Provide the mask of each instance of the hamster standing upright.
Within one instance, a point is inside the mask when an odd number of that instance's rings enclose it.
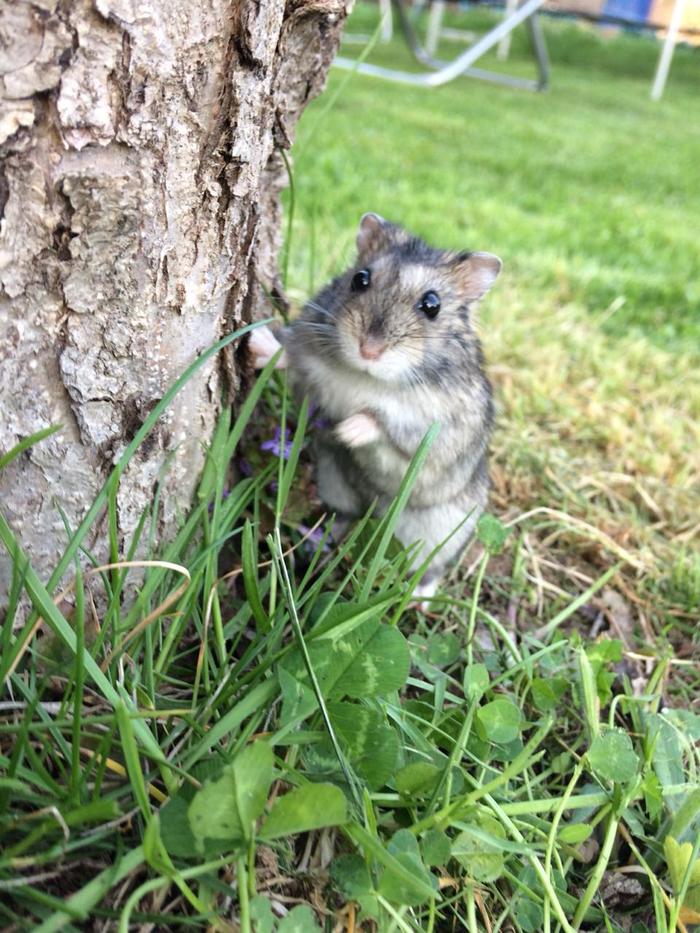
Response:
[[[489,253],[440,251],[372,212],[362,216],[357,237],[357,262],[308,302],[299,318],[275,332],[263,327],[252,332],[250,346],[257,368],[266,364],[282,344],[284,348],[278,366],[287,366],[296,392],[308,395],[331,426],[321,432],[316,445],[318,490],[323,502],[341,518],[359,518],[375,499],[383,512],[397,493],[412,458],[430,426],[437,421],[441,426],[396,527],[396,535],[404,545],[422,542],[414,561],[417,567],[439,543],[450,537],[422,578],[417,595],[432,596],[443,571],[467,543],[486,504],[489,486],[487,453],[494,415],[491,386],[484,372],[483,353],[472,323],[472,305],[490,289],[501,271],[501,260]]]

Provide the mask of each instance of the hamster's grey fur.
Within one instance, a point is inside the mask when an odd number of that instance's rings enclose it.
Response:
[[[461,525],[434,559],[422,582],[422,593],[432,592],[432,584],[468,541],[488,498],[487,450],[494,417],[491,386],[485,372],[481,347],[473,326],[471,307],[490,288],[501,270],[501,260],[488,253],[456,253],[438,250],[374,214],[363,216],[357,238],[358,262],[324,288],[307,305],[299,318],[276,334],[284,347],[293,385],[300,394],[307,394],[331,426],[316,438],[318,490],[326,505],[342,517],[360,517],[376,497],[382,512],[395,496],[417,447],[433,422],[440,423],[440,431],[414,486],[395,532],[405,546],[422,541],[415,565]],[[436,317],[430,317],[437,299],[440,307]]]

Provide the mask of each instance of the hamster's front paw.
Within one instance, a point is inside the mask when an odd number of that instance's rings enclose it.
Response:
[[[379,439],[381,435],[381,430],[376,420],[370,415],[364,412],[360,412],[345,419],[336,425],[335,432],[342,443],[351,448],[367,445]]]
[[[253,330],[250,334],[248,344],[249,353],[253,356],[253,364],[256,370],[264,368],[282,346],[270,328],[266,325]],[[286,368],[287,364],[286,351],[283,350],[275,366],[276,369]]]

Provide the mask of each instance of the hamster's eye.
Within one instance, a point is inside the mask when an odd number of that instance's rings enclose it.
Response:
[[[424,313],[431,320],[437,317],[440,310],[441,304],[439,295],[434,290],[429,290],[423,295],[418,304],[418,309]]]
[[[365,290],[370,286],[371,280],[371,272],[369,268],[364,268],[355,274],[352,279],[351,286],[351,290],[354,292],[360,292]]]

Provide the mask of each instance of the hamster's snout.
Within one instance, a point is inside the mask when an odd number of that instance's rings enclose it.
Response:
[[[371,335],[359,338],[359,348],[360,356],[366,360],[375,360],[379,359],[386,349],[386,344],[383,339]]]

